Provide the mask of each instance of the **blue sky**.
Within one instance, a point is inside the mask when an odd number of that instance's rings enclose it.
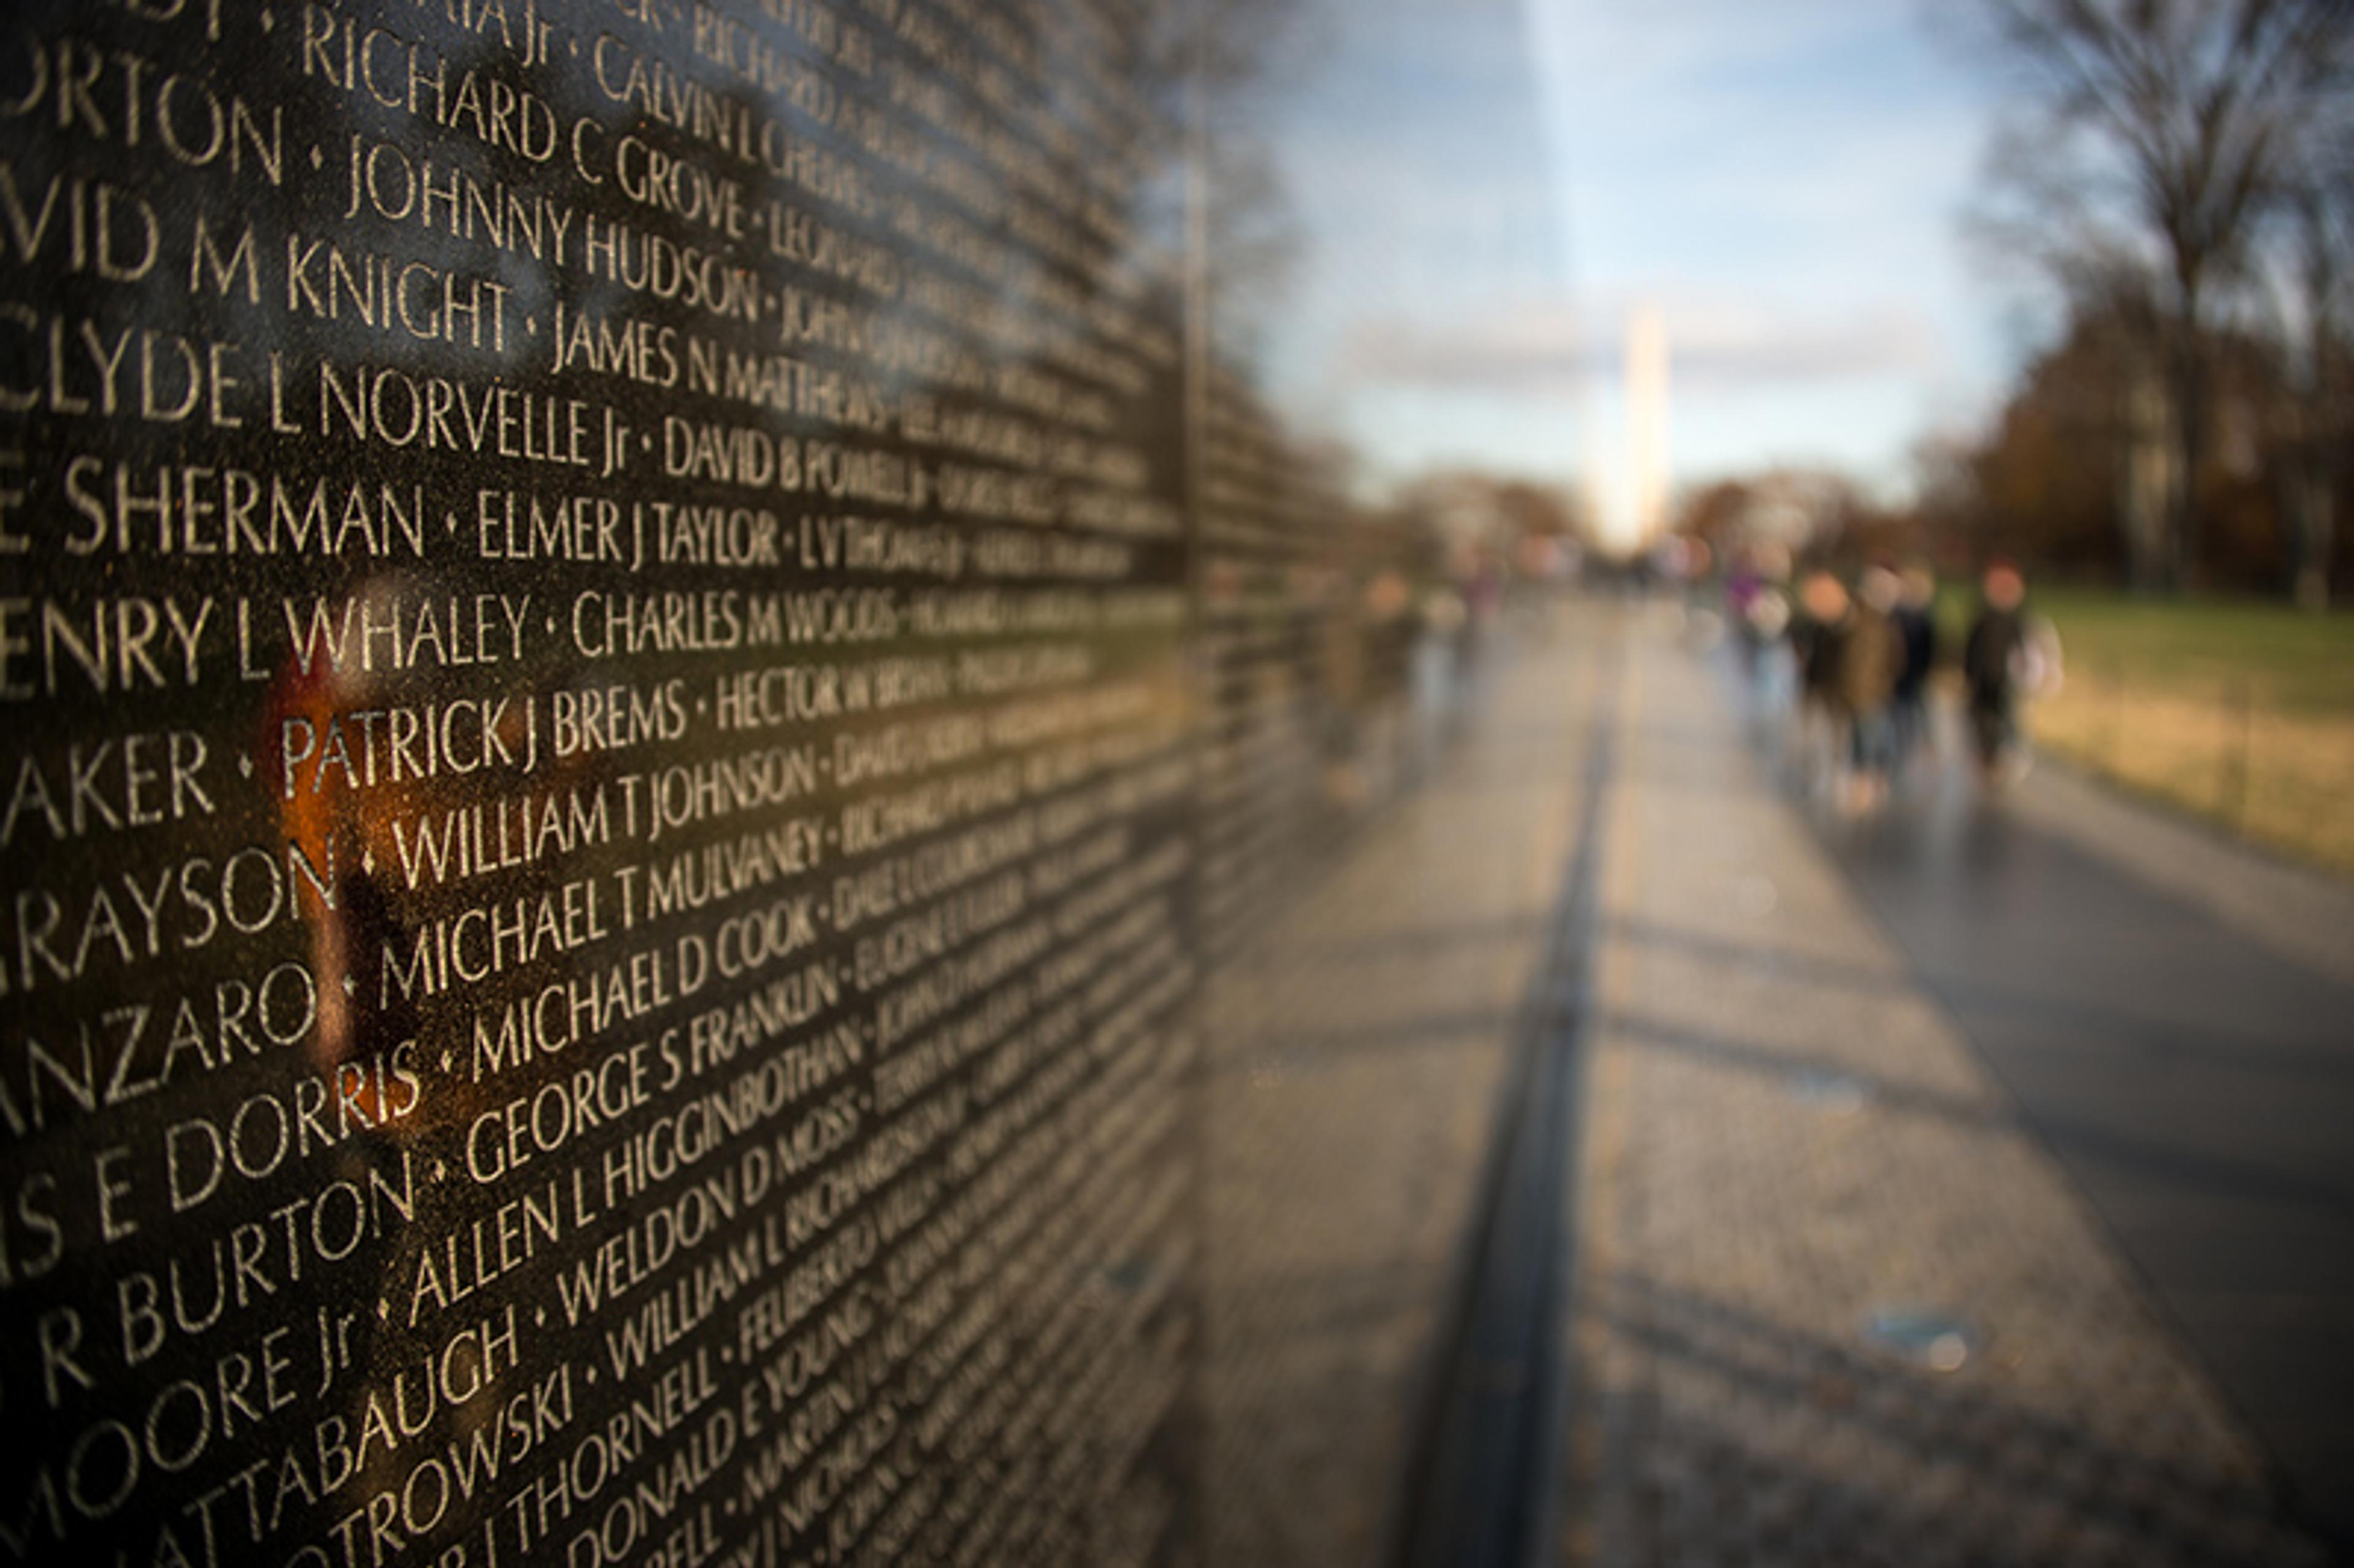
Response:
[[[1626,441],[1617,384],[1620,336],[1630,310],[1649,305],[1663,316],[1672,356],[1671,465],[1680,482],[1776,461],[1836,463],[1884,488],[1902,487],[1908,447],[1923,431],[1974,422],[1993,405],[2015,352],[2003,326],[2017,299],[1972,262],[1958,220],[1975,185],[1991,111],[1985,84],[1916,0],[1320,0],[1313,67],[1281,86],[1278,146],[1304,238],[1295,310],[1269,345],[1267,371],[1281,401],[1364,450],[1376,477],[1458,460],[1564,476],[1585,466],[1616,487]]]

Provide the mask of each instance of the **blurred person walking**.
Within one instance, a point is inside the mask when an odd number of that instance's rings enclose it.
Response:
[[[1744,619],[1743,630],[1757,648],[1748,680],[1748,692],[1756,726],[1762,732],[1784,718],[1790,705],[1795,684],[1794,654],[1788,639],[1793,619],[1789,603],[1782,588],[1769,582],[1753,598]]]
[[[1787,575],[1786,560],[1777,570],[1774,558],[1760,546],[1744,546],[1726,583],[1725,602],[1738,655],[1742,696],[1753,730],[1762,736],[1787,705],[1785,637],[1791,624],[1790,608],[1779,581]]]
[[[1995,789],[2015,782],[2027,772],[2031,760],[2020,726],[2020,708],[2023,698],[2057,689],[2062,661],[2056,632],[2047,621],[2027,610],[2025,581],[2016,566],[1999,561],[1988,569],[1981,582],[1981,607],[1968,632],[1963,654],[1969,727],[1982,784]]]
[[[1808,793],[1818,799],[1833,799],[1844,789],[1848,755],[1851,745],[1847,708],[1841,694],[1841,680],[1853,609],[1846,588],[1830,571],[1817,569],[1807,573],[1800,585],[1798,615],[1789,631],[1798,670],[1799,708],[1795,738],[1797,762]]]
[[[1752,619],[1752,611],[1759,597],[1768,589],[1752,548],[1742,546],[1724,581],[1725,613],[1733,631],[1744,683],[1754,683],[1763,648]]]
[[[1850,768],[1840,803],[1851,813],[1874,810],[1884,799],[1896,744],[1893,702],[1903,659],[1903,645],[1893,618],[1901,599],[1902,585],[1895,573],[1882,566],[1866,567],[1859,581],[1856,600],[1846,629],[1836,681],[1836,701],[1845,718],[1850,746]]]
[[[1892,696],[1891,714],[1893,726],[1893,769],[1899,779],[1908,774],[1914,754],[1933,742],[1927,706],[1927,687],[1938,656],[1935,612],[1936,580],[1930,568],[1916,565],[1903,572],[1901,599],[1892,617],[1901,644],[1902,657]]]

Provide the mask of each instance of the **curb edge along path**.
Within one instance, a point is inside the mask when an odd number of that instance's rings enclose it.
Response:
[[[2281,1519],[2257,1449],[2145,1298],[2141,1285],[1803,821],[1753,763],[1711,676],[1654,615],[1631,632],[1603,892],[1605,919],[1577,1201],[1577,1357],[1568,1560],[1578,1564],[1942,1563],[2320,1563],[2325,1552]],[[1866,1335],[1875,1312],[1932,1308],[1958,1318],[1969,1354],[1957,1372]]]

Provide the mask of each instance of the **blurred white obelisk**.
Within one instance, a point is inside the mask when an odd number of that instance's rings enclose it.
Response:
[[[1624,382],[1628,402],[1630,481],[1635,546],[1639,548],[1655,541],[1667,530],[1670,484],[1668,464],[1669,348],[1663,320],[1656,306],[1639,305],[1629,318],[1625,342]]]

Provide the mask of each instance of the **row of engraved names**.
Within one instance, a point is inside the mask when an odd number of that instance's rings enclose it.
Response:
[[[1157,1007],[1179,981],[1165,894],[1182,856],[1164,852],[1067,898],[1054,916],[971,946],[902,1001],[903,1038],[878,1037],[874,1022],[813,1019],[806,993],[778,982],[599,1051],[595,1038],[565,1043],[550,1060],[511,1059],[440,1126],[411,1127],[426,1091],[403,1046],[393,1065],[354,1063],[330,1075],[331,1094],[302,1095],[303,1077],[157,1121],[156,1187],[169,1189],[173,1213],[135,1217],[137,1154],[127,1147],[59,1152],[87,1165],[104,1241],[179,1229],[189,1245],[168,1264],[170,1313],[156,1275],[132,1270],[119,1284],[122,1363],[135,1367],[163,1348],[167,1326],[187,1336],[215,1328],[232,1298],[240,1311],[338,1265],[415,1218],[422,1190],[452,1181],[512,1199],[417,1253],[387,1292],[386,1311],[411,1329],[524,1267],[567,1233],[599,1234],[600,1213],[640,1213],[664,1189],[684,1184],[667,1220],[647,1221],[579,1277],[575,1324],[663,1263],[676,1241],[783,1190],[782,1223],[796,1245],[828,1229],[1075,1036],[1080,1017],[1140,993]],[[20,1182],[13,1219],[46,1248],[17,1262],[27,1284],[57,1262],[58,1173],[36,1170]],[[43,1315],[40,1384],[51,1405],[90,1376],[69,1359],[84,1340],[84,1313],[69,1303]],[[390,1137],[382,1168],[310,1182],[292,1202],[263,1209],[319,1160],[368,1136]],[[856,1157],[818,1181],[790,1185],[847,1150]],[[1041,964],[1049,929],[1063,946]]]
[[[845,984],[863,995],[978,923],[992,903],[1008,910],[1054,897],[1131,849],[1121,823],[1178,798],[1185,771],[1164,755],[1114,772],[1091,786],[910,845],[872,863],[845,865],[824,894],[810,891],[818,842],[807,819],[747,826],[720,840],[614,870],[605,882],[578,875],[550,888],[486,895],[425,911],[408,930],[381,935],[328,979],[345,991],[383,1011],[412,1006],[551,963],[584,963],[615,937],[599,905],[600,885],[624,908],[641,908],[649,929],[679,915],[732,921],[712,940],[637,947],[574,990],[541,991],[527,1010],[493,1007],[488,1032],[458,1031],[473,1076],[525,1060],[524,1044],[570,1043],[582,1018],[605,1022],[642,995],[659,1000],[701,994],[723,968],[729,981],[812,952],[820,926],[856,943],[848,972],[826,964],[800,967],[759,993],[788,1026],[840,1000]],[[28,1138],[260,1059],[316,1050],[326,988],[308,956],[262,951],[239,966],[239,974],[156,993],[112,994],[108,1007],[24,1030],[0,1087],[0,1110],[12,1140]],[[938,1012],[945,993],[934,987],[898,1000],[880,1023],[893,1040]],[[302,1080],[289,1123],[306,1139],[330,1100],[324,1085]],[[1022,880],[950,916],[938,903],[981,877],[1003,882],[1018,863]],[[344,1074],[334,1108],[347,1133],[365,1077]],[[374,1086],[379,1107],[401,1103],[380,1080]]]
[[[451,499],[421,480],[373,482],[339,472],[261,471],[223,463],[141,463],[71,450],[35,466],[21,450],[0,453],[0,553],[45,558],[168,557],[187,567],[279,560],[403,565],[419,562],[546,562],[639,573],[650,568],[902,576],[953,582],[964,577],[1097,581],[1129,579],[1137,570],[1136,546],[1128,540],[1058,532],[1056,525],[1089,518],[1083,493],[1059,489],[1073,474],[1107,472],[1083,442],[1064,447],[1045,471],[948,461],[899,465],[886,491],[911,509],[934,509],[934,519],[639,495],[609,486],[545,491],[472,483]],[[859,481],[871,455],[811,439],[794,447],[797,483],[811,500],[886,487]]]
[[[774,317],[781,342],[795,342],[809,313],[845,309],[843,302],[770,285],[822,283],[874,303],[915,305],[948,332],[1040,358],[1106,387],[1139,389],[1144,366],[1175,361],[1176,335],[1141,303],[1168,286],[1151,277],[1150,249],[1134,260],[1066,256],[1066,270],[1038,267],[1035,247],[1068,250],[1030,224],[1001,240],[907,194],[863,224],[840,179],[829,180],[836,222],[780,195],[755,198],[730,183],[721,228],[688,230],[681,214],[719,199],[676,195],[681,179],[699,190],[713,177],[624,133],[607,174],[583,161],[584,118],[571,134],[578,183],[564,193],[480,177],[462,163],[353,130],[336,145],[311,143],[307,161],[318,184],[305,218],[272,217],[239,199],[228,216],[160,189],[161,166],[126,168],[111,179],[71,162],[71,141],[17,145],[0,164],[0,258],[55,279],[179,287],[182,300],[262,305],[413,341],[505,354],[540,333],[541,316],[516,312],[514,296],[537,297],[554,274],[627,290],[638,299],[741,328]],[[212,111],[211,144],[279,187],[287,165],[282,111],[272,111],[266,132],[240,100]],[[486,247],[500,261],[487,272],[414,255],[416,248]],[[610,185],[639,211],[637,221],[597,210]],[[61,101],[59,135],[82,120]],[[560,361],[567,342],[559,321],[550,334]],[[553,271],[517,278],[515,262]]]
[[[928,66],[884,60],[879,90],[786,56],[764,96],[796,124],[695,79],[693,69],[606,30],[525,66],[461,68],[420,37],[408,37],[384,19],[344,18],[333,7],[308,3],[284,37],[292,56],[286,79],[340,95],[341,102],[303,104],[302,119],[323,120],[395,113],[396,136],[371,144],[396,151],[419,143],[418,121],[450,137],[470,139],[515,171],[563,168],[585,187],[604,187],[671,222],[741,235],[752,203],[745,182],[722,168],[732,162],[757,179],[783,182],[854,215],[872,216],[881,173],[957,204],[975,219],[1083,271],[1133,248],[1122,209],[1145,171],[1146,138],[1106,127],[1049,159],[999,122],[1010,117],[1071,136],[1032,92],[1000,87],[978,111],[960,104]],[[175,167],[227,170],[279,187],[286,178],[286,105],[219,90],[204,69],[179,69],[113,40],[19,31],[6,42],[15,58],[0,118],[43,124],[68,144],[158,148]],[[576,80],[582,95],[636,116],[633,131],[616,132],[595,114],[567,115],[536,90],[542,73],[558,97]],[[753,42],[753,32],[698,5],[694,37],[700,47],[723,28]],[[368,186],[385,182],[354,169],[350,207],[358,211]],[[327,161],[314,144],[313,168]]]
[[[329,715],[323,750],[320,717],[283,716],[275,729],[276,773],[267,740],[256,752],[222,751],[205,730],[184,727],[20,739],[7,768],[0,823],[0,850],[166,828],[174,832],[221,814],[232,767],[244,780],[276,779],[282,800],[295,799],[300,767],[307,760],[314,786],[338,774],[345,788],[476,774],[527,776],[536,771],[535,738],[545,732],[552,756],[620,754],[652,740],[674,744],[707,723],[706,745],[727,734],[849,726],[863,737],[832,744],[864,747],[864,731],[943,708],[988,714],[1001,735],[1060,728],[1098,669],[1097,651],[1085,641],[1023,641],[938,653],[831,657],[822,653],[725,670],[700,682],[683,677],[595,682],[576,678],[562,691],[345,708]],[[624,840],[637,836],[636,785],[615,777]],[[846,764],[812,743],[808,771],[826,775]],[[650,813],[645,832],[657,835],[663,824]]]
[[[58,430],[69,449],[28,478],[29,453],[13,447],[5,458],[8,508],[52,514],[60,532],[83,533],[83,550],[130,550],[135,535],[159,553],[277,553],[281,538],[298,549],[313,535],[298,527],[308,512],[344,550],[422,554],[429,519],[456,535],[459,516],[480,514],[481,462],[502,461],[565,474],[562,483],[672,482],[994,520],[1138,533],[1173,534],[1173,514],[1156,493],[1151,461],[1135,446],[1094,433],[1113,423],[1108,406],[1081,413],[1066,391],[1016,366],[983,372],[990,391],[1033,408],[1010,413],[913,393],[887,397],[863,381],[786,355],[753,355],[708,342],[711,395],[740,406],[751,422],[670,412],[633,424],[628,408],[513,384],[419,372],[400,364],[315,363],[315,423],[299,360],[225,339],[197,342],[152,327],[102,332],[91,322],[0,304],[0,412],[207,426],[206,462],[89,451],[79,433]],[[366,484],[286,459],[323,440],[360,453],[459,460],[476,466],[470,484],[428,508],[424,482]],[[777,418],[836,432],[821,437],[778,430]],[[0,548],[19,553],[31,546],[17,522]],[[536,491],[543,510],[572,498]],[[223,433],[234,442],[230,461],[216,455]]]
[[[260,743],[222,754],[203,730],[185,727],[25,742],[7,768],[0,845],[94,837],[238,814],[232,770],[281,805],[332,792],[338,800],[386,789],[402,793],[438,780],[511,789],[528,778],[544,789],[578,775],[573,762],[617,758],[650,746],[691,748],[709,763],[612,777],[623,837],[659,841],[667,830],[716,814],[705,797],[722,784],[741,798],[748,776],[761,792],[730,810],[914,774],[1072,735],[1176,701],[1150,673],[1082,685],[1069,679],[1094,667],[1087,643],[1036,642],[964,651],[954,660],[898,655],[844,661],[814,657],[729,670],[702,681],[681,675],[595,682],[578,673],[556,687],[286,713],[263,725]],[[822,726],[826,736],[729,751],[729,735]],[[993,698],[971,695],[988,680],[1018,681],[1026,690]],[[302,673],[339,667],[301,656]],[[959,690],[969,699],[950,707],[938,700]]]
[[[0,596],[0,702],[127,697],[143,692],[270,684],[292,669],[302,679],[332,680],[512,666],[525,675],[542,661],[577,662],[794,649],[820,652],[883,644],[911,651],[926,644],[1172,633],[1184,622],[1183,595],[1177,588],[1084,586],[896,588],[886,586],[538,592],[436,592],[394,579],[382,593],[302,596],[186,593]]]
[[[1140,1183],[1106,1181],[1124,1161],[1161,1144],[1172,1120],[1172,1057],[1149,1028],[1095,1034],[1106,1058],[1091,1078],[1090,1050],[1066,1050],[969,1129],[940,1169],[920,1171],[800,1256],[776,1208],[740,1210],[727,1230],[707,1185],[666,1204],[637,1207],[630,1230],[604,1240],[555,1298],[569,1312],[666,1235],[679,1271],[666,1290],[632,1277],[615,1294],[643,1296],[625,1316],[604,1296],[602,1351],[617,1379],[654,1392],[604,1435],[632,1435],[646,1408],[683,1415],[731,1384],[738,1425],[701,1427],[705,1446],[648,1455],[640,1467],[665,1520],[764,1422],[780,1428],[736,1471],[746,1501],[785,1488],[779,1516],[792,1536],[806,1533],[857,1480],[910,1406],[920,1446],[971,1449],[997,1435],[1027,1450],[1019,1428],[957,1420],[965,1410],[1035,1404],[1043,1378],[992,1377],[1015,1342],[1052,1345],[1053,1333],[984,1338],[1024,1282],[1037,1280],[1031,1312],[1065,1320],[1101,1307],[1064,1284],[1094,1274],[1098,1298],[1113,1266],[1134,1255],[1134,1237],[1166,1220],[1177,1188],[1160,1179],[1125,1228],[1075,1247],[1082,1266],[1059,1272],[1022,1256],[1138,1202]],[[30,1478],[28,1523],[67,1532],[116,1513],[139,1486],[195,1467],[219,1424],[267,1424],[281,1406],[297,1430],[280,1453],[224,1480],[212,1498],[241,1483],[257,1545],[294,1501],[313,1505],[357,1481],[338,1531],[347,1563],[381,1563],[449,1519],[458,1467],[522,1462],[535,1446],[559,1453],[535,1479],[535,1506],[513,1512],[519,1554],[621,1476],[627,1457],[583,1440],[567,1460],[549,1436],[572,1418],[573,1362],[537,1356],[502,1383],[497,1345],[514,1359],[515,1306],[476,1303],[409,1368],[343,1396],[351,1414],[314,1419],[317,1403],[346,1372],[351,1318],[318,1317],[319,1394],[297,1399],[297,1354],[308,1354],[311,1323],[266,1330],[255,1345],[220,1356],[212,1387],[186,1376],[165,1383],[133,1419],[101,1416]],[[433,1404],[515,1390],[500,1418],[434,1449]],[[587,1561],[626,1555],[639,1539],[643,1485],[607,1510]],[[45,1317],[40,1338],[47,1373],[78,1375],[74,1341]],[[741,1294],[731,1334],[698,1330]],[[143,1299],[131,1322],[160,1334],[161,1310]],[[561,1225],[561,1196],[551,1194],[545,1225]],[[884,1355],[853,1353],[876,1330]],[[896,1392],[875,1385],[903,1367],[907,1383]],[[852,1510],[851,1540],[873,1513]],[[690,1346],[659,1370],[654,1356]],[[1090,1193],[1115,1200],[1091,1213]],[[493,1220],[511,1238],[505,1207]]]

